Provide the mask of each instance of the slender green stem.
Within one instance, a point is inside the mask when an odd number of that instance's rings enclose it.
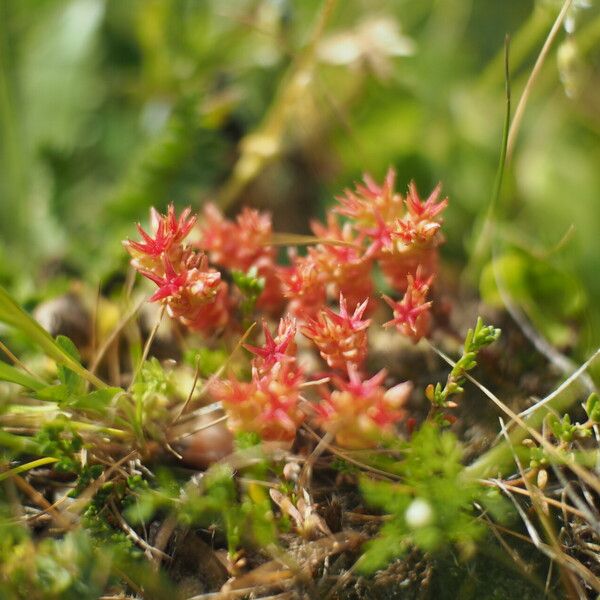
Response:
[[[506,165],[507,152],[511,117],[511,94],[510,71],[510,38],[507,34],[505,41],[504,67],[505,85],[505,109],[500,156],[493,189],[484,221],[476,241],[475,246],[466,270],[467,278],[478,273],[489,251],[495,234],[494,229],[496,210],[500,200]]]
[[[542,39],[547,35],[548,27],[552,21],[553,12],[543,7],[536,7],[532,11],[530,16],[517,32],[511,35],[511,62],[513,75],[521,70]],[[483,92],[493,91],[502,83],[503,67],[505,60],[505,50],[501,49],[486,66],[479,79],[478,88]]]
[[[538,56],[519,101],[516,109],[512,125],[509,132],[506,153],[510,162],[520,126],[528,100],[534,85],[549,53],[553,43],[565,19],[573,0],[565,0],[561,10],[554,23]]]
[[[58,462],[59,459],[54,457],[44,457],[24,464],[0,473],[0,482],[20,473],[31,470],[38,467],[53,463]]]
[[[338,0],[325,0],[317,18],[309,41],[294,61],[285,75],[273,102],[259,128],[245,137],[240,144],[241,154],[234,167],[232,175],[220,192],[218,202],[221,209],[225,210],[234,203],[242,191],[259,175],[262,170],[280,154],[283,137],[300,99],[305,95],[308,85],[312,80],[316,49]]]
[[[126,431],[110,427],[83,422],[75,421],[70,420],[69,423],[76,431],[85,432],[89,432],[105,434],[109,436],[123,440],[129,440],[133,438],[132,434]]]

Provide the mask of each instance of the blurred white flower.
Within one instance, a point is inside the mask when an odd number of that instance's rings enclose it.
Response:
[[[393,68],[391,57],[411,56],[415,51],[415,42],[410,38],[401,34],[398,24],[392,17],[377,17],[365,20],[354,29],[332,34],[326,38],[319,44],[317,52],[319,59],[325,63],[356,68],[367,67],[380,77],[385,79],[391,75]]]
[[[413,529],[424,527],[431,524],[434,515],[431,505],[425,500],[417,497],[408,507],[405,514],[405,519],[408,526]]]

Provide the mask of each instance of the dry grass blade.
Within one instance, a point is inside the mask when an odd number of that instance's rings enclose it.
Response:
[[[43,495],[24,479],[17,474],[13,479],[18,488],[30,497],[32,501],[42,509],[44,513],[50,515],[50,516],[58,527],[65,530],[69,530],[72,526],[72,522],[56,509],[57,503],[53,504],[50,504]]]
[[[153,558],[164,559],[170,560],[170,556],[167,554],[149,544],[137,534],[135,530],[129,525],[120,513],[112,499],[111,499],[109,503],[110,508],[113,515],[123,530],[131,540]]]
[[[515,413],[511,410],[489,390],[477,381],[471,375],[466,374],[466,378],[474,384],[502,410],[523,429],[529,434],[560,464],[564,464],[583,480],[600,494],[600,482],[594,476],[574,462],[567,462],[563,456],[541,435],[534,429],[530,427]]]
[[[200,377],[200,360],[201,359],[197,358],[195,367],[194,372],[194,376],[191,388],[185,401],[177,413],[172,422],[171,425],[175,425],[181,417],[187,408],[193,397],[193,395]]]
[[[532,540],[528,537],[512,530],[501,526],[495,523],[484,513],[482,518],[502,547],[518,568],[524,577],[528,579],[532,579],[532,574],[530,566],[526,564],[524,560],[516,549],[511,547],[501,534],[504,533],[522,541],[527,543],[532,544]],[[545,590],[548,597],[554,598],[555,596],[549,594],[548,589]]]
[[[538,547],[542,542],[542,541],[537,531],[520,505],[502,482],[499,482],[499,487],[513,502],[513,503],[525,525],[529,535],[534,544]],[[502,436],[504,436],[512,454],[515,462],[523,480],[528,486],[527,478],[526,478],[519,459],[506,429],[504,422],[500,418]],[[530,488],[528,487],[527,491],[529,492],[530,498],[534,499]]]
[[[507,483],[506,481],[502,481],[495,479],[479,480],[479,482],[483,485],[491,487],[496,487],[509,490],[510,491],[517,494],[530,497],[531,493],[527,490]],[[582,518],[586,518],[586,514],[582,511],[567,504],[550,497],[544,495],[543,499],[547,504],[555,507],[556,508]]]
[[[542,541],[527,515],[510,491],[499,481],[499,487],[503,488],[504,493],[510,498],[523,521],[531,538],[519,535],[520,540],[532,542],[536,547],[539,550],[551,559],[561,563],[564,567],[575,573],[596,590],[596,592],[600,592],[600,581],[593,572],[569,555],[562,553],[558,556],[552,547]],[[502,527],[501,529],[513,535],[515,533]]]
[[[0,349],[16,366],[20,368],[24,371],[32,378],[38,382],[42,385],[45,385],[45,382],[29,369],[8,347],[0,340]]]
[[[569,482],[561,471],[561,470],[553,466],[553,470],[555,475],[563,487],[563,494],[569,497],[569,499],[579,508],[580,515],[597,534],[600,535],[600,522],[597,513],[593,510],[591,502],[587,504],[578,496],[572,488],[571,482]],[[583,485],[580,481],[580,486],[584,489]]]
[[[136,382],[140,372],[146,360],[155,337],[162,321],[166,309],[166,305],[163,305],[161,309],[158,317],[146,341],[140,360],[132,377],[128,390],[129,391]]]
[[[226,600],[244,591],[242,595],[252,590],[256,592],[256,588],[262,589],[293,584],[298,577],[302,578],[318,566],[326,557],[356,548],[365,541],[365,537],[361,534],[354,531],[343,531],[337,534],[306,544],[302,551],[304,559],[301,567],[290,568],[290,563],[295,565],[297,561],[285,556],[281,556],[262,565],[246,574],[234,579],[226,584],[219,593],[209,596],[198,596],[191,600],[204,600],[210,598],[216,600]]]
[[[540,408],[547,404],[561,393],[579,378],[591,365],[600,353],[600,348],[593,352],[595,353],[575,371],[559,386],[544,398],[525,410],[518,414],[520,418],[531,414]]]
[[[121,332],[139,311],[146,301],[146,297],[143,297],[130,309],[118,323],[114,329],[106,339],[96,353],[89,370],[94,374],[104,357]]]
[[[534,429],[527,424],[522,418],[509,408],[491,391],[467,373],[465,373],[465,378],[472,383],[486,395],[492,402],[524,431],[537,441],[546,451],[550,455],[556,460],[558,464],[563,464],[570,469],[588,485],[600,494],[600,481],[590,473],[575,462],[566,461],[556,448]],[[430,344],[434,351],[450,365],[454,367],[456,363],[440,350]],[[474,469],[466,468],[467,474],[473,474]]]
[[[401,477],[392,473],[381,470],[364,463],[353,458],[347,453],[329,443],[327,443],[325,447],[330,452],[335,455],[367,472],[380,476],[386,479],[397,480],[401,480]],[[322,438],[306,424],[303,424],[303,429],[316,440],[320,443],[325,438]]]
[[[186,600],[232,600],[236,598],[241,598],[245,596],[253,597],[257,600],[266,600],[276,598],[282,599],[285,598],[297,598],[296,592],[284,592],[280,594],[265,596],[255,596],[259,593],[269,587],[269,583],[261,586],[255,586],[228,591],[225,595],[223,592],[211,592],[187,598]]]
[[[549,510],[543,494],[539,487],[533,485],[525,473],[520,460],[515,451],[512,445],[504,422],[500,418],[502,433],[510,447],[514,455],[514,459],[530,497],[533,507],[549,541],[552,549],[557,559],[557,563],[560,570],[560,575],[566,595],[570,598],[580,598],[584,597],[583,592],[571,569],[565,564],[564,553],[555,530],[554,525],[549,516]]]
[[[306,460],[304,464],[298,479],[298,484],[300,488],[304,488],[308,487],[312,472],[312,468],[320,455],[330,447],[330,444],[336,435],[332,432],[327,432],[319,441],[311,453]]]
[[[178,436],[172,439],[171,443],[175,441],[179,441],[202,431],[224,422],[228,419],[228,415],[224,415],[208,423],[206,423],[192,430]]]
[[[551,47],[567,15],[567,13],[574,0],[565,0],[559,13],[550,31],[540,52],[517,105],[508,137],[507,152],[507,163],[510,163],[516,140],[527,102],[537,78],[548,55]]]

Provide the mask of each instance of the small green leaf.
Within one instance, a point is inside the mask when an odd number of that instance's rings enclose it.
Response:
[[[595,422],[600,422],[600,398],[597,393],[593,392],[587,399],[585,409],[588,416],[591,421]]]
[[[54,385],[44,387],[37,392],[36,397],[41,400],[56,402],[59,404],[67,402],[71,394],[69,387],[65,383]]]
[[[86,385],[85,381],[82,377],[69,367],[59,364],[57,367],[58,376],[61,383],[67,387],[72,394],[80,394],[84,393]],[[63,335],[58,335],[55,342],[75,361],[80,365],[80,355],[74,343],[67,337]]]
[[[69,406],[80,410],[98,412],[96,413],[103,414],[106,410],[115,396],[123,392],[122,388],[110,387],[93,391],[85,395],[73,397],[69,402]]]
[[[0,360],[0,380],[16,384],[34,391],[37,391],[45,387],[45,383],[36,379],[27,373],[8,364]]]

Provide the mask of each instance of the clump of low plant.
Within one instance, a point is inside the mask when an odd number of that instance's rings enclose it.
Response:
[[[370,177],[339,197],[322,224],[314,221],[305,251],[294,246],[295,237],[273,233],[270,215],[246,207],[231,221],[210,203],[197,215],[187,208],[179,216],[171,204],[164,215],[152,208],[149,232],[138,225],[140,239],[123,242],[135,270],[156,287],[150,298],[172,321],[185,349],[183,362],[162,363],[151,355],[153,335],[130,355],[143,357],[131,367],[124,384],[110,386],[85,368],[75,346],[66,337],[55,341],[34,330],[57,363],[56,379],[49,384],[8,373],[45,412],[32,438],[7,431],[12,458],[36,453],[54,474],[62,476],[84,542],[136,567],[143,581],[153,581],[139,564],[167,560],[169,535],[179,527],[206,530],[227,553],[220,559],[232,576],[244,571],[250,551],[265,558],[283,555],[291,534],[331,555],[347,544],[355,550],[361,572],[372,572],[416,546],[426,553],[457,546],[465,557],[486,532],[478,516],[488,504],[489,489],[465,473],[460,444],[449,428],[466,375],[474,369],[479,351],[497,339],[500,331],[479,321],[466,337],[463,353],[445,381],[420,391],[411,381],[394,381],[385,365],[372,366],[372,334],[384,327],[413,346],[436,333],[435,300],[443,210],[448,206],[438,187],[424,200],[411,182],[405,196],[395,190],[395,172],[391,169],[380,186]],[[342,513],[339,522],[326,514],[324,498],[316,482],[330,472],[355,489],[354,511],[380,510],[388,517],[378,533],[365,534],[350,527]],[[432,405],[426,420],[417,424],[409,408],[410,399]],[[70,515],[48,511],[53,521],[66,532],[74,524]],[[40,465],[35,461],[7,470],[7,480]],[[289,238],[287,260],[281,260],[275,246]],[[30,326],[25,314],[10,305],[17,319]],[[120,579],[110,566],[110,575],[101,586]],[[203,471],[190,478],[188,469],[200,465]],[[569,425],[561,422],[563,438]]]

